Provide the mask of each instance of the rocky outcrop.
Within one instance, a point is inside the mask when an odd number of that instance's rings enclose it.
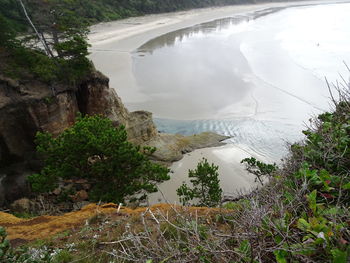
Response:
[[[109,79],[98,72],[94,72],[89,78],[81,84],[77,93],[77,101],[79,106],[79,110],[84,113],[90,115],[100,114],[109,118],[117,125],[121,124],[125,126],[128,133],[129,140],[137,144],[141,144],[153,138],[158,134],[152,118],[152,113],[144,111],[129,112],[125,107],[113,88],[109,88]]]
[[[25,181],[26,176],[37,170],[40,165],[36,159],[34,138],[38,131],[46,131],[56,135],[60,133],[73,124],[78,112],[85,114],[98,114],[108,117],[117,125],[121,124],[126,127],[130,141],[140,144],[150,140],[158,134],[153,122],[151,113],[142,111],[130,112],[126,109],[114,90],[109,88],[109,79],[100,73],[95,71],[79,85],[72,87],[59,85],[51,86],[35,81],[15,81],[0,75],[0,206],[4,199],[11,200],[17,199],[27,192]]]
[[[156,160],[166,164],[170,164],[172,162],[180,160],[183,156],[183,154],[193,151],[193,150],[208,147],[213,147],[223,145],[222,141],[228,139],[229,137],[210,132],[203,132],[203,133],[190,136],[185,136],[178,134],[160,134],[152,139],[145,144],[152,147],[155,147],[157,149],[153,156]]]

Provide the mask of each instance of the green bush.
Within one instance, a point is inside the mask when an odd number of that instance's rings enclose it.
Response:
[[[222,190],[220,186],[220,183],[218,171],[218,167],[213,164],[210,165],[207,160],[203,158],[203,159],[197,166],[196,170],[189,170],[189,175],[188,175],[193,186],[192,188],[184,183],[177,189],[177,193],[183,205],[187,205],[193,200],[198,200],[197,206],[201,206],[214,207],[219,205],[221,201],[222,197]]]
[[[93,187],[89,194],[90,200],[97,201],[101,200],[108,202],[123,202],[125,197],[137,194],[142,194],[140,199],[145,198],[145,194],[157,191],[156,184],[169,179],[167,168],[151,162],[147,155],[151,154],[155,149],[136,146],[127,141],[127,134],[123,126],[115,128],[109,119],[98,116],[77,117],[77,122],[71,127],[55,138],[50,133],[38,133],[36,139],[37,145],[37,151],[41,154],[45,161],[45,165],[41,173],[30,176],[29,180],[34,191],[41,192],[47,192],[53,190],[56,186],[59,179],[85,178],[90,182]]]
[[[9,47],[13,46],[16,41],[15,42],[15,38],[16,34],[11,25],[10,21],[7,19],[0,13],[0,25],[1,23],[0,32],[0,41],[1,45],[6,46],[4,47]]]
[[[0,262],[6,258],[8,253],[10,250],[10,244],[8,240],[6,239],[7,235],[7,234],[4,228],[2,227],[0,227]]]
[[[305,142],[292,145],[291,150],[292,154],[288,161],[284,170],[286,174],[283,179],[284,203],[295,203],[299,208],[295,210],[295,205],[289,209],[290,219],[286,224],[293,224],[292,217],[297,218],[296,225],[297,230],[293,231],[295,236],[286,240],[279,239],[278,244],[282,249],[275,251],[276,261],[281,262],[287,262],[297,259],[302,259],[303,261],[344,263],[350,260],[350,232],[349,225],[350,213],[349,209],[350,199],[350,152],[349,148],[350,142],[350,105],[348,101],[344,100],[335,105],[335,111],[331,113],[327,112],[320,115],[312,123],[312,127],[305,131],[306,138]],[[304,198],[300,195],[305,193]]]
[[[277,168],[276,164],[266,164],[260,161],[256,160],[257,159],[252,157],[250,158],[246,158],[241,161],[241,163],[245,163],[246,165],[246,170],[250,173],[254,174],[256,176],[256,180],[259,180],[260,184],[264,186],[264,177],[269,177],[273,176],[273,173],[276,172]]]
[[[294,144],[292,147],[292,158],[299,162],[298,170],[295,175],[301,183],[306,177],[309,184],[310,189],[319,191],[322,199],[328,203],[334,204],[335,203],[349,206],[350,202],[349,192],[350,188],[350,179],[349,175],[350,159],[350,103],[343,101],[336,105],[336,110],[332,113],[325,113],[318,116],[314,123],[314,129],[309,129],[304,132],[306,139],[305,143],[301,144]]]

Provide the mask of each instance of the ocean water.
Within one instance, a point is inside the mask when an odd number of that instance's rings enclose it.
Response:
[[[154,113],[156,125],[161,132],[183,134],[188,135],[205,131],[212,131],[233,137],[227,143],[244,145],[248,152],[261,155],[270,160],[277,160],[288,151],[287,144],[303,139],[301,131],[306,128],[311,117],[331,108],[325,77],[333,83],[343,78],[347,82],[349,74],[344,62],[350,62],[350,4],[330,4],[313,6],[295,7],[279,10],[267,10],[256,13],[234,16],[198,25],[169,33],[149,41],[133,53],[133,70],[139,89],[145,96],[145,100],[131,107],[148,110]]]

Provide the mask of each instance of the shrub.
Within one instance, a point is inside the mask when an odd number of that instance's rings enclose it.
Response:
[[[273,174],[277,169],[277,168],[276,164],[266,164],[262,162],[255,159],[256,158],[250,157],[252,158],[246,158],[241,161],[241,163],[245,163],[246,165],[246,170],[250,173],[254,174],[256,176],[256,180],[259,180],[260,184],[264,186],[264,177],[271,177]]]
[[[220,183],[218,171],[218,167],[213,164],[210,165],[207,160],[203,158],[203,159],[197,166],[196,170],[189,170],[189,178],[193,178],[190,180],[193,186],[191,189],[187,184],[183,183],[177,190],[177,193],[183,205],[188,205],[190,200],[191,202],[193,199],[198,200],[197,206],[201,206],[214,207],[220,204],[222,197],[222,190],[220,187]]]
[[[37,145],[37,151],[44,157],[45,165],[41,173],[30,176],[29,180],[34,191],[41,192],[47,192],[53,190],[57,185],[58,179],[85,178],[90,182],[93,187],[89,194],[90,200],[96,201],[100,200],[108,202],[123,202],[125,197],[132,195],[143,193],[140,199],[145,197],[145,193],[153,192],[157,191],[156,183],[169,179],[168,173],[168,169],[150,161],[147,156],[155,150],[151,148],[142,148],[134,145],[127,141],[127,134],[123,126],[115,128],[109,119],[98,116],[87,116],[83,117],[78,117],[76,124],[55,138],[50,133],[38,133],[36,139]]]
[[[0,227],[0,262],[7,257],[7,255],[10,250],[10,244],[8,240],[6,239],[7,235],[7,234],[4,228],[2,227]]]

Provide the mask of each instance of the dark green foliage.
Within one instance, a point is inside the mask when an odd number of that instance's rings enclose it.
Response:
[[[0,13],[0,42],[2,46],[7,47],[12,47],[15,43],[16,42],[15,39],[16,33],[13,29],[9,20],[7,19]]]
[[[69,60],[57,58],[58,59],[53,59],[45,55],[42,51],[29,49],[19,45],[14,48],[7,50],[5,71],[6,75],[15,79],[25,79],[29,77],[48,83],[53,83],[58,82],[66,84],[74,84],[80,81],[90,72],[92,64],[86,57],[80,56],[73,57]]]
[[[114,20],[134,16],[155,13],[159,13],[170,12],[189,9],[216,6],[243,4],[249,4],[264,1],[260,0],[190,0],[119,0],[115,1],[111,0],[91,0],[87,1],[75,0],[33,0],[29,1],[24,1],[28,7],[31,15],[35,11],[41,9],[47,10],[47,5],[55,5],[56,15],[64,12],[70,19],[69,23],[79,24],[86,23],[92,24],[97,22]],[[18,15],[19,8],[17,1],[5,0],[0,0],[0,10],[6,17],[10,18],[19,30],[28,27],[22,16]]]
[[[338,205],[344,205],[349,206],[350,202],[349,193],[350,195],[350,180],[349,175],[333,174],[324,169],[316,170],[318,169],[313,169],[306,163],[304,163],[302,168],[297,172],[294,175],[299,181],[301,183],[306,180],[307,180],[309,187],[319,192],[318,199],[319,202],[326,202],[329,204],[333,204],[338,203]]]
[[[304,131],[307,139],[304,144],[296,144],[292,146],[292,158],[300,163],[299,170],[294,174],[301,180],[307,179],[311,188],[319,191],[322,198],[326,201],[332,203],[336,202],[348,206],[350,205],[350,179],[349,175],[350,171],[350,104],[345,101],[336,104],[336,110],[332,113],[322,113],[314,123],[315,128]]]
[[[331,113],[324,113],[312,122],[313,126],[304,132],[306,139],[304,143],[292,145],[292,155],[284,170],[288,172],[283,180],[284,184],[284,194],[286,203],[296,203],[301,192],[305,192],[305,200],[298,204],[300,209],[291,208],[289,214],[298,219],[296,225],[299,232],[299,239],[279,241],[279,245],[283,248],[279,252],[275,252],[276,258],[285,263],[296,258],[321,262],[333,262],[346,263],[350,258],[350,233],[349,224],[350,214],[349,210],[350,200],[350,128],[350,105],[347,99],[335,104],[335,111]],[[290,215],[285,224],[290,224],[292,219]],[[286,251],[294,251],[289,253]]]
[[[23,1],[31,20],[40,34],[45,37],[46,49],[38,48],[43,46],[43,41],[40,42],[37,35],[33,31],[18,1],[9,2],[4,0],[0,0],[0,6],[6,8],[13,8],[10,10],[0,8],[0,57],[2,57],[1,69],[7,76],[18,79],[34,78],[50,84],[60,82],[65,84],[74,85],[85,77],[90,71],[92,67],[91,62],[87,59],[88,51],[88,44],[86,40],[87,32],[87,23],[82,22],[73,10],[68,8],[69,1],[52,1],[35,0],[27,2]],[[28,29],[25,33],[25,37],[16,38],[23,29]]]
[[[275,165],[267,165],[257,161],[253,157],[241,161],[247,164],[248,171],[259,177],[266,175],[276,175],[271,177],[272,183],[268,184],[258,195],[258,204],[267,204],[272,205],[271,211],[275,216],[265,216],[259,224],[262,224],[257,230],[260,242],[262,237],[267,243],[270,237],[275,241],[275,248],[273,252],[276,261],[281,263],[292,262],[330,262],[345,263],[350,261],[350,230],[349,226],[350,214],[349,208],[350,202],[350,107],[349,100],[344,99],[340,102],[335,104],[335,112],[322,114],[311,122],[312,126],[305,132],[306,138],[304,142],[292,145],[291,150],[291,155],[282,170],[276,171]],[[344,93],[340,93],[345,98],[349,97]],[[250,245],[254,244],[254,240],[249,240]],[[275,194],[275,188],[280,189]],[[272,199],[268,202],[264,200]],[[255,213],[254,208],[251,213]]]
[[[55,58],[59,66],[58,67],[57,82],[61,78],[65,78],[66,82],[75,84],[75,82],[80,81],[86,74],[90,72],[92,66],[91,62],[87,59],[88,51],[88,45],[86,39],[80,36],[74,36],[72,40],[68,40],[62,43],[56,45],[56,49],[59,50],[63,58]]]
[[[20,9],[18,1],[10,0],[0,0],[0,15],[4,17],[6,19],[10,26],[13,31],[19,32],[23,32],[27,27],[26,23],[25,25],[25,20],[22,15],[20,11]]]
[[[2,227],[0,227],[0,262],[2,262],[2,260],[6,259],[7,255],[5,255],[9,252],[10,248],[10,244],[8,240],[6,239],[7,235],[5,229]]]
[[[210,165],[207,160],[203,158],[203,159],[197,166],[196,170],[189,170],[189,177],[193,186],[191,189],[187,184],[183,183],[177,191],[177,193],[183,205],[188,205],[190,201],[194,200],[198,200],[197,206],[201,206],[214,207],[219,205],[221,201],[222,195],[222,190],[220,187],[220,183],[218,171],[218,167],[213,164]]]
[[[301,146],[299,145],[293,145],[293,151],[296,152],[302,150],[305,161],[309,163],[314,168],[319,168],[321,167],[327,170],[331,173],[337,173],[342,174],[347,173],[350,166],[350,151],[349,147],[350,143],[350,116],[349,111],[350,105],[346,102],[337,104],[335,113],[325,113],[320,115],[316,123],[317,127],[317,131],[316,132],[310,129],[304,132],[307,138],[306,144]]]
[[[245,163],[247,171],[255,175],[257,180],[259,180],[262,186],[264,184],[263,182],[264,176],[272,176],[273,174],[277,169],[277,168],[276,164],[266,164],[262,162],[255,159],[256,158],[250,157],[252,158],[246,158],[241,161],[241,163]]]
[[[100,200],[104,201],[123,202],[126,196],[142,193],[143,194],[157,191],[156,183],[169,179],[168,173],[168,169],[159,165],[150,162],[147,155],[154,151],[154,149],[135,146],[127,141],[127,135],[125,130],[122,126],[115,128],[110,120],[97,116],[87,117],[79,117],[75,125],[65,131],[54,139],[51,134],[45,133],[38,133],[36,141],[38,145],[37,150],[41,153],[45,160],[45,165],[40,174],[31,175],[29,179],[33,189],[38,192],[46,192],[54,189],[58,179],[85,178],[90,182],[93,187],[89,194],[91,200],[97,201]],[[144,194],[139,198],[145,198]]]

